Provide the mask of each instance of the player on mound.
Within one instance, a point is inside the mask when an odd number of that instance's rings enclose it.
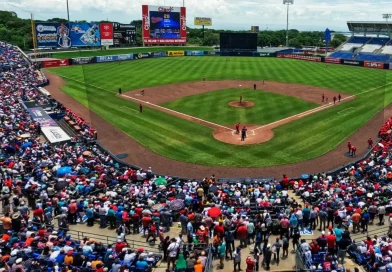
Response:
[[[247,136],[247,130],[245,126],[244,126],[241,131],[241,141],[245,141],[245,139]]]

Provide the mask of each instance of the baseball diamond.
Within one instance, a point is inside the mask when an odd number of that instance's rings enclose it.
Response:
[[[146,148],[160,155],[176,161],[207,166],[211,169],[224,166],[239,167],[237,171],[245,171],[250,176],[262,173],[270,174],[269,167],[276,165],[286,165],[290,168],[299,163],[318,158],[322,158],[330,153],[349,137],[356,137],[356,131],[368,122],[388,104],[392,98],[391,92],[392,88],[388,73],[382,70],[372,70],[336,65],[331,65],[326,69],[324,64],[273,58],[230,58],[229,63],[225,58],[213,57],[188,57],[180,58],[149,59],[131,62],[124,62],[121,66],[111,63],[50,69],[45,73],[51,80],[57,75],[64,77],[65,82],[60,85],[64,91],[114,126],[118,128]],[[239,139],[222,140],[230,145],[221,142],[222,126],[229,128],[226,133],[231,134],[237,122],[251,126],[248,132],[249,141],[234,143]],[[239,99],[240,91],[256,105],[249,108],[229,108],[227,103]],[[135,109],[140,102],[147,107],[142,115],[123,107]],[[333,159],[333,165],[338,166],[349,161],[345,156]],[[140,158],[131,157],[128,161],[138,165],[143,164]],[[332,98],[341,95],[342,101],[334,106]],[[116,96],[118,87],[130,91]],[[367,148],[359,146],[356,154],[363,154]],[[262,138],[252,142],[253,131]],[[329,102],[322,102],[322,96],[330,98]],[[169,169],[165,165],[161,170],[167,174]],[[289,116],[296,116],[295,120],[288,122]],[[258,130],[257,124],[268,126]],[[351,108],[343,114],[338,113],[347,108]],[[253,92],[253,84],[257,84],[257,90]],[[246,89],[237,90],[239,85]],[[190,173],[184,168],[184,175]],[[300,173],[298,169],[291,173]],[[140,90],[144,90],[143,97]]]

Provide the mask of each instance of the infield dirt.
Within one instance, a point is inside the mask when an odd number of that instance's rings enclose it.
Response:
[[[282,174],[286,174],[290,177],[299,176],[304,173],[317,173],[329,170],[350,162],[353,158],[346,157],[346,141],[343,142],[333,150],[317,158],[293,164],[255,168],[228,167],[222,166],[206,166],[193,164],[174,160],[155,153],[147,149],[95,113],[86,108],[73,98],[59,89],[67,83],[60,77],[51,73],[45,72],[45,74],[50,81],[50,85],[45,87],[51,94],[51,96],[82,117],[96,128],[98,132],[98,141],[114,154],[127,153],[130,155],[124,161],[146,169],[151,166],[154,172],[164,175],[169,175],[186,177],[191,178],[201,178],[215,174],[218,178],[229,177],[271,177],[280,178]],[[370,137],[377,139],[378,130],[388,117],[392,116],[392,104],[390,104],[362,127],[346,140],[357,143],[357,153],[358,157],[367,152],[367,139]],[[314,99],[311,101],[321,104],[321,94],[319,91],[317,94],[309,95],[307,99]],[[222,83],[214,87],[209,87],[213,90],[221,89]],[[247,81],[250,87],[253,86],[253,81]],[[161,85],[155,89],[164,89]],[[264,85],[269,85],[273,83],[268,82]],[[271,91],[264,87],[262,90]],[[332,91],[328,95],[337,93]],[[299,90],[300,93],[304,93],[304,90]],[[238,88],[238,80],[235,87]]]

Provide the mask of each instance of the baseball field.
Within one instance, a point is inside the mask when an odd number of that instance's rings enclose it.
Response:
[[[61,87],[63,91],[150,151],[177,161],[209,166],[262,167],[295,163],[316,158],[334,149],[356,132],[392,102],[392,76],[388,71],[353,67],[274,58],[220,57],[177,57],[139,60],[135,61],[77,66],[48,69],[48,72],[62,77],[66,84]],[[247,127],[249,138],[242,143],[233,130],[237,121]],[[231,101],[238,104],[241,94],[246,105],[230,105]],[[333,97],[342,96],[342,101],[333,105]],[[361,152],[366,145],[365,141],[356,144]],[[139,112],[139,104],[143,104],[143,113]],[[322,102],[322,94],[330,100]],[[122,96],[118,95],[118,88],[122,88]],[[140,90],[146,91],[144,97]]]

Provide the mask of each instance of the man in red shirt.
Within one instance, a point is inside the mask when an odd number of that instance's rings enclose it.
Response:
[[[352,145],[350,141],[349,140],[347,145],[348,149],[348,153],[351,154],[351,151]]]
[[[282,184],[283,189],[287,189],[289,184],[289,178],[285,175],[283,175],[283,179]]]
[[[133,213],[131,219],[132,217],[133,229],[133,234],[139,234],[140,226],[140,216],[135,211],[134,215]]]
[[[219,224],[215,226],[215,232],[218,236],[219,238],[223,238],[224,235],[224,231],[223,222],[219,222]]]
[[[240,247],[244,248],[245,247],[247,246],[247,240],[248,230],[246,225],[242,223],[242,224],[239,225],[237,229],[237,238],[241,239],[240,240]]]
[[[240,125],[239,121],[236,125],[236,134],[239,134],[240,132],[239,127],[240,129]]]
[[[336,236],[332,233],[330,233],[327,237],[327,242],[328,252],[332,254],[333,255],[335,254],[335,250]]]
[[[43,222],[43,209],[38,207],[33,211],[33,215],[40,218],[41,222]]]
[[[285,216],[280,220],[281,230],[281,237],[282,239],[287,232],[287,234],[289,233],[289,229],[290,223],[286,216]]]
[[[143,233],[144,237],[147,230],[148,232],[150,224],[152,223],[152,219],[148,213],[146,213],[142,218]]]
[[[71,200],[71,202],[68,207],[68,220],[70,224],[76,224],[77,222],[77,209],[76,200]]]
[[[125,244],[120,238],[115,245],[115,251],[117,255],[121,253],[123,248],[127,247],[126,246],[126,242]]]
[[[352,156],[355,157],[356,152],[356,148],[353,144],[351,148],[352,152]]]
[[[135,213],[137,213],[141,218],[142,214],[143,208],[139,206],[136,208],[135,209]]]

